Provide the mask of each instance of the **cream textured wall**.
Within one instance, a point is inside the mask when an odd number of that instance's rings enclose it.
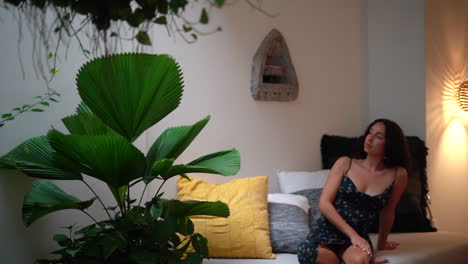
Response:
[[[151,129],[147,135],[148,147],[166,127],[193,123],[211,113],[212,119],[196,140],[180,158],[180,162],[187,162],[210,152],[235,147],[241,152],[242,167],[236,178],[260,175],[275,176],[277,169],[296,170],[315,170],[321,168],[320,149],[320,138],[325,133],[353,136],[359,135],[367,120],[366,15],[366,1],[295,1],[285,5],[283,1],[264,1],[266,11],[280,14],[274,18],[266,17],[251,9],[243,2],[219,13],[211,22],[223,26],[223,32],[203,38],[196,44],[188,46],[184,43],[161,42],[162,50],[166,50],[178,59],[184,71],[186,88],[181,106],[171,117]],[[250,83],[253,57],[262,40],[272,28],[277,28],[286,39],[299,82],[299,96],[295,102],[266,102],[254,101],[250,95]],[[198,175],[212,182],[223,182],[230,179],[215,175]],[[270,191],[278,191],[276,177],[270,177]],[[170,182],[165,192],[172,197],[175,191],[174,182]]]
[[[462,82],[468,80],[468,18],[465,13],[468,8],[468,2],[463,0],[448,0],[444,1],[432,0],[426,0],[426,39],[425,43],[426,69],[426,108],[427,142],[430,153],[428,159],[428,169],[429,183],[433,211],[438,229],[464,233],[468,233],[468,227],[465,222],[468,217],[468,157],[468,113],[460,111],[453,97],[454,89]]]
[[[367,120],[367,53],[366,0],[300,0],[292,1],[272,0],[264,2],[264,9],[272,13],[279,13],[275,18],[269,18],[252,9],[243,0],[212,15],[210,25],[223,27],[223,31],[213,35],[201,37],[196,44],[189,45],[180,39],[168,39],[165,31],[153,32],[154,53],[170,53],[180,62],[185,78],[185,91],[181,106],[169,117],[151,129],[136,145],[146,150],[165,127],[178,125],[191,124],[211,113],[212,120],[179,161],[185,162],[214,151],[235,147],[240,150],[242,157],[242,168],[237,177],[260,175],[274,176],[277,169],[300,170],[314,170],[320,168],[319,140],[323,132],[351,136],[360,134]],[[36,257],[45,257],[55,245],[51,242],[52,233],[60,231],[59,227],[74,223],[83,223],[88,220],[69,210],[43,218],[29,228],[22,226],[20,213],[23,195],[28,188],[31,180],[16,174],[2,171],[0,177],[0,255],[13,263],[31,263]],[[299,81],[299,96],[296,101],[284,103],[254,101],[250,95],[251,64],[254,53],[267,33],[274,27],[280,30],[286,39]],[[63,95],[59,104],[55,104],[44,113],[28,113],[0,129],[0,155],[28,138],[45,134],[51,126],[63,129],[59,119],[72,113],[79,101],[74,84],[74,75],[84,59],[73,45],[66,61],[59,64],[61,70],[51,85],[59,90]],[[31,97],[42,94],[44,84],[34,76],[30,60],[31,40],[26,34],[19,48],[22,52],[27,78],[22,80],[17,55],[17,24],[11,15],[1,10],[0,30],[2,34],[0,56],[0,112],[4,113],[17,106],[29,102]],[[90,197],[89,192],[77,183],[59,184],[66,190],[79,197]],[[173,196],[175,191],[174,182],[167,184],[167,196]],[[204,176],[212,181],[220,182],[226,180],[220,176]],[[276,178],[271,176],[270,191],[277,190]],[[100,184],[97,189],[105,189]]]
[[[368,66],[369,110],[368,114],[369,122],[382,117],[396,121],[402,128],[407,135],[417,136],[424,140],[426,136],[425,115],[425,83],[424,50],[424,0],[394,0],[390,1],[382,0],[369,0],[368,5]]]

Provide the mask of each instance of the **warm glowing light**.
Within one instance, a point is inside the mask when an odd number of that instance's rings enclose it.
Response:
[[[459,118],[454,118],[450,123],[441,138],[441,154],[445,160],[449,160],[452,167],[453,166],[465,166],[466,160],[468,160],[468,139],[467,134],[465,128],[463,124]]]
[[[456,95],[457,101],[460,108],[465,111],[468,112],[468,81],[466,81],[462,83],[457,90]]]

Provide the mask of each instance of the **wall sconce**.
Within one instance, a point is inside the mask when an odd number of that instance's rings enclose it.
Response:
[[[468,81],[464,81],[459,87],[456,92],[456,98],[460,108],[466,112],[468,112]]]

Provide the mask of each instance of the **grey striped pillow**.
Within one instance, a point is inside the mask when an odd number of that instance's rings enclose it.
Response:
[[[306,239],[309,231],[308,220],[308,213],[309,209],[308,205],[308,201],[306,197],[300,195],[288,194],[269,194],[269,201],[268,205],[270,225],[270,233],[273,252],[278,253],[297,253],[298,244]]]

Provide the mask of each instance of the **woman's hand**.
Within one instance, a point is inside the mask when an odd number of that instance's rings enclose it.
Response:
[[[360,248],[372,257],[372,251],[369,244],[367,240],[358,235],[354,235],[356,236],[351,237],[351,242],[352,244],[355,248],[358,247]]]
[[[391,262],[387,259],[381,258],[379,258],[374,260],[373,259],[372,264],[378,264],[389,263]]]
[[[387,240],[383,246],[379,246],[378,250],[393,250],[397,248],[400,244],[401,243],[396,242],[388,241]]]

